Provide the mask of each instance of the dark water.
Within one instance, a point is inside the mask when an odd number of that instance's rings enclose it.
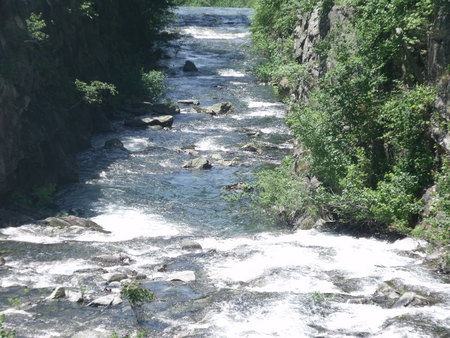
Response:
[[[198,99],[203,107],[227,100],[233,104],[235,113],[212,117],[182,105],[182,114],[175,116],[172,130],[132,130],[117,124],[117,132],[92,139],[94,149],[80,155],[81,183],[64,187],[57,196],[60,208],[92,219],[112,233],[104,234],[75,229],[58,230],[32,225],[2,230],[9,237],[0,244],[6,252],[7,265],[1,268],[0,311],[6,313],[6,327],[16,327],[19,337],[68,337],[87,330],[85,337],[110,337],[113,332],[123,335],[145,329],[151,337],[341,337],[345,336],[376,337],[442,337],[449,334],[450,291],[445,281],[423,266],[420,252],[409,253],[422,244],[409,239],[392,243],[305,231],[293,233],[281,228],[248,201],[222,188],[227,185],[239,182],[252,182],[261,166],[279,162],[291,149],[290,137],[284,124],[285,106],[276,101],[271,88],[257,84],[250,71],[254,61],[249,51],[250,43],[249,28],[251,9],[183,8],[178,11],[181,39],[165,51],[169,57],[162,64],[170,71],[168,99]],[[58,284],[77,292],[81,290],[92,298],[108,294],[102,275],[121,267],[102,267],[90,258],[105,255],[126,255],[134,261],[126,268],[148,275],[143,283],[156,293],[156,301],[146,308],[148,318],[141,326],[137,325],[128,303],[106,308],[95,308],[66,301],[44,300]],[[434,300],[429,305],[391,309],[367,301],[382,282],[395,280]],[[212,161],[213,169],[204,171],[181,168],[184,162],[193,158],[184,148],[190,148]],[[131,153],[102,149],[104,141],[118,137]],[[202,245],[203,250],[189,251],[181,249],[181,240],[190,237]],[[241,146],[249,143],[262,144],[267,150],[260,154],[242,150]],[[192,60],[199,69],[198,73],[184,73],[181,68],[186,60]],[[185,281],[166,281],[169,274],[184,274]],[[262,132],[259,137],[247,135],[243,127]],[[224,166],[221,160],[235,160],[236,165]],[[166,272],[157,272],[164,263]]]

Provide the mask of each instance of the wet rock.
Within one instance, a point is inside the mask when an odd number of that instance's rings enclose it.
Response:
[[[183,70],[185,72],[197,72],[198,70],[198,69],[194,63],[192,61],[188,60],[184,63]]]
[[[169,264],[162,264],[160,265],[155,267],[155,270],[158,272],[166,272],[168,265]]]
[[[119,282],[129,277],[124,273],[120,272],[110,272],[112,273],[108,273],[102,276],[106,281],[108,283],[115,282]]]
[[[96,262],[97,262],[103,266],[108,266],[125,265],[129,265],[132,261],[130,257],[122,255],[101,255],[99,256],[95,256],[90,259]]]
[[[90,274],[97,273],[107,273],[107,270],[106,270],[102,268],[87,268],[83,269],[75,270],[74,273],[81,273],[79,274],[88,273],[92,273]]]
[[[111,332],[106,332],[95,330],[90,329],[88,330],[82,331],[75,334],[70,337],[72,338],[110,338],[112,337]]]
[[[231,103],[229,102],[221,102],[208,107],[194,107],[195,110],[200,113],[206,113],[212,115],[219,115],[229,113],[234,113],[234,110]]]
[[[166,127],[170,128],[172,126],[173,122],[173,116],[169,115],[162,115],[164,116],[160,116],[152,118],[136,118],[124,121],[124,125],[129,127],[136,128],[144,128],[152,126]]]
[[[216,165],[229,167],[233,166],[236,166],[240,164],[240,159],[238,158],[234,158],[231,160],[221,160],[215,163],[218,164]]]
[[[202,246],[199,243],[189,239],[183,239],[181,242],[181,248],[184,250],[202,250]]]
[[[71,215],[72,216],[56,217],[50,217],[40,221],[41,224],[47,226],[63,228],[72,227],[79,227],[100,232],[106,233],[110,233],[109,231],[105,231],[101,226],[94,222],[90,220]]]
[[[122,303],[122,300],[120,296],[115,294],[112,294],[104,296],[95,299],[87,305],[89,306],[96,307],[100,307],[113,306],[118,305]]]
[[[106,149],[116,149],[120,150],[127,151],[123,144],[119,139],[115,138],[114,139],[108,140],[105,143],[103,148]]]
[[[197,158],[192,160],[191,160],[184,163],[182,167],[185,168],[190,168],[203,170],[210,169],[212,168],[212,166],[208,159],[202,158]]]
[[[400,295],[393,286],[392,286],[386,282],[381,283],[375,292],[372,297],[372,300],[376,303],[384,307],[391,307],[399,297]]]
[[[56,299],[62,299],[66,297],[66,291],[64,287],[60,286],[57,286],[53,292],[52,292],[50,296],[49,296],[45,298],[49,300]]]
[[[76,303],[82,303],[84,300],[83,294],[80,292],[66,291],[66,296],[68,301]]]
[[[191,100],[179,100],[176,102],[180,104],[191,105],[198,105],[200,104],[199,100],[189,99]]]
[[[404,294],[395,302],[395,304],[391,307],[396,308],[398,308],[405,307],[409,305],[415,300],[416,296],[416,294],[412,292],[408,292]]]
[[[255,137],[259,137],[263,135],[263,133],[259,130],[254,129],[245,127],[238,129],[237,131],[245,134],[249,136]]]
[[[7,264],[6,263],[5,259],[4,258],[0,256],[0,266]]]
[[[245,151],[258,153],[262,153],[262,149],[255,146],[256,145],[251,144],[247,144],[243,146],[239,149],[241,149]]]

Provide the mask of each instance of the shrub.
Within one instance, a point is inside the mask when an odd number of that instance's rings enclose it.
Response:
[[[118,94],[115,85],[104,82],[98,81],[93,81],[89,84],[80,80],[76,79],[75,83],[77,90],[83,94],[83,99],[86,103],[91,104],[102,104],[104,100],[107,96],[113,96]]]
[[[124,298],[128,300],[138,323],[144,322],[145,318],[145,313],[143,307],[146,303],[152,302],[154,298],[154,294],[151,292],[140,283],[136,281],[131,282],[127,282],[122,285],[121,294]]]
[[[155,101],[156,99],[160,97],[167,88],[165,84],[165,74],[159,71],[152,70],[147,72],[141,71],[141,75],[142,83],[146,96],[148,96],[151,101]]]

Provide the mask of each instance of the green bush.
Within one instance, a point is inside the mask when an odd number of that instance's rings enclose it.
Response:
[[[292,226],[299,216],[306,214],[313,216],[319,214],[319,207],[320,203],[318,194],[320,187],[311,188],[307,178],[299,176],[293,171],[293,162],[292,158],[286,158],[281,165],[269,170],[264,170],[259,173],[257,177],[257,186],[258,192],[257,203],[267,210],[282,222]]]
[[[160,97],[167,88],[165,84],[165,74],[159,71],[152,70],[152,71],[145,72],[141,70],[142,83],[144,90],[145,94],[151,101],[155,101],[156,99]]]
[[[83,99],[86,103],[91,104],[102,104],[107,96],[113,96],[118,94],[116,87],[112,84],[107,83],[99,81],[93,81],[88,84],[84,82],[77,79],[76,78],[75,83],[77,90],[83,94]]]

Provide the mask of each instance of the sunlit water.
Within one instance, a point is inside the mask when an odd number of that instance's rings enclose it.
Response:
[[[105,295],[103,274],[119,267],[102,267],[90,258],[100,255],[125,255],[133,260],[127,268],[146,274],[148,278],[142,282],[156,293],[156,301],[147,308],[150,316],[143,326],[154,337],[346,337],[444,337],[450,334],[450,292],[445,280],[426,268],[420,253],[410,253],[422,244],[409,238],[394,243],[321,233],[313,230],[293,233],[277,225],[246,198],[238,199],[224,190],[223,186],[239,182],[252,182],[256,171],[263,165],[277,163],[293,148],[284,122],[285,106],[275,100],[271,88],[257,84],[250,71],[254,61],[250,53],[249,26],[251,9],[181,8],[179,13],[180,48],[168,49],[169,58],[162,63],[170,72],[168,97],[174,100],[194,98],[200,100],[202,107],[227,100],[233,104],[236,113],[214,117],[196,112],[188,106],[183,106],[170,131],[140,130],[126,129],[118,122],[117,132],[98,136],[92,140],[93,149],[80,155],[81,183],[63,187],[56,200],[62,210],[92,219],[111,233],[100,233],[76,228],[61,230],[34,225],[4,229],[0,232],[8,237],[0,243],[6,253],[6,266],[0,268],[0,312],[6,313],[6,327],[16,327],[19,337],[67,337],[84,330],[108,337],[114,331],[122,335],[139,330],[128,303],[108,308],[95,308],[69,302],[44,300],[56,286],[61,285],[96,296]],[[352,300],[369,299],[381,283],[394,279],[432,295],[438,303],[428,306],[387,309],[373,303],[361,304]],[[215,166],[209,171],[182,169],[182,164],[193,157],[181,149],[188,146],[211,160]],[[177,273],[193,270],[196,280],[188,282],[166,282],[158,280],[166,273]],[[240,146],[253,142],[277,146],[260,154],[243,151]],[[102,149],[104,141],[119,137],[130,153]],[[191,252],[181,249],[181,240],[188,237],[202,245],[202,251]],[[198,73],[186,74],[181,69],[186,60],[192,60],[199,69]],[[226,160],[238,159],[236,166],[226,167],[216,161],[221,157]],[[248,136],[242,127],[262,131],[261,137]],[[166,264],[166,272],[157,271],[162,264]]]

